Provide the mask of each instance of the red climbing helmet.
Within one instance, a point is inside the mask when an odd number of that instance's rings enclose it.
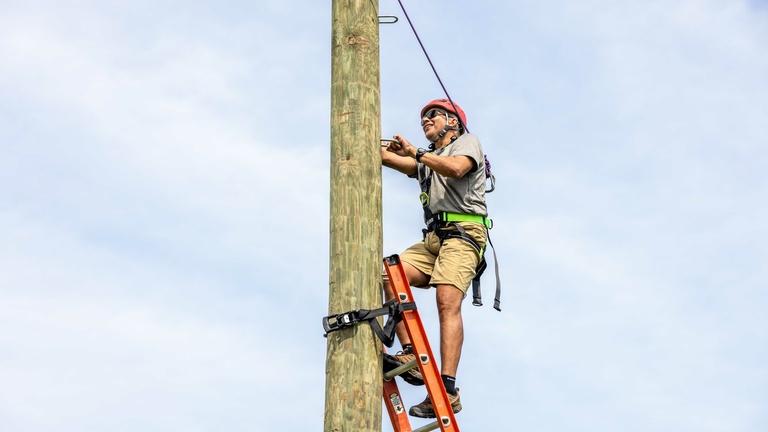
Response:
[[[423,118],[428,109],[436,107],[443,109],[458,116],[463,127],[466,131],[466,127],[467,121],[466,116],[464,112],[460,106],[454,102],[452,103],[449,99],[445,98],[439,98],[441,99],[436,99],[428,103],[421,111],[421,117]]]

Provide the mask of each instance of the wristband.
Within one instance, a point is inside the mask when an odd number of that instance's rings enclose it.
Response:
[[[415,158],[415,159],[419,163],[422,156],[427,153],[427,150],[423,148],[419,148],[417,151]]]

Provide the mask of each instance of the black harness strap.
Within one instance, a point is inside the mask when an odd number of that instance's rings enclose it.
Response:
[[[472,281],[473,297],[473,306],[482,306],[481,285],[480,279],[487,267],[484,250],[479,245],[476,240],[469,235],[458,223],[454,222],[445,223],[441,227],[440,223],[436,221],[437,216],[433,216],[433,221],[427,224],[427,229],[422,230],[425,236],[427,232],[434,231],[442,243],[445,239],[454,238],[458,238],[471,244],[481,254],[481,258],[476,269],[476,274]],[[500,312],[501,283],[500,279],[498,261],[495,250],[490,238],[490,230],[486,227],[487,240],[493,252],[495,265],[496,287],[494,302],[494,309]],[[453,227],[456,227],[453,230],[440,228]]]
[[[473,290],[473,305],[478,306],[482,306],[480,283],[480,277],[487,267],[487,263],[483,255],[480,265],[478,267],[476,275],[472,282]],[[487,238],[493,252],[495,267],[496,285],[496,289],[494,301],[494,309],[501,311],[500,307],[501,285],[499,271],[498,260],[496,255],[495,248],[492,243],[489,234]]]
[[[416,304],[412,302],[399,303],[396,299],[392,299],[384,304],[382,308],[371,310],[363,309],[355,311],[351,311],[341,314],[330,315],[323,318],[323,327],[325,331],[324,338],[330,333],[346,327],[352,326],[364,321],[368,321],[373,331],[387,347],[392,347],[395,339],[395,327],[402,319],[402,312],[409,310],[416,310]],[[383,328],[380,325],[376,318],[380,316],[389,316]]]

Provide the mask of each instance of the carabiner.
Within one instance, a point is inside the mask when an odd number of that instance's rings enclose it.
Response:
[[[424,205],[425,207],[429,205],[429,195],[425,192],[421,192],[419,196],[419,199],[423,207]]]

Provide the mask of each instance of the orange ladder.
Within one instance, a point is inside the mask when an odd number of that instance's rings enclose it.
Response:
[[[383,398],[395,432],[425,432],[439,429],[443,432],[460,432],[440,374],[440,370],[435,361],[417,309],[402,311],[402,320],[408,332],[416,359],[384,374]],[[436,421],[416,429],[412,429],[394,377],[401,374],[417,366],[421,373],[436,415]],[[384,264],[389,281],[397,300],[400,304],[413,302],[413,296],[403,267],[398,255],[393,255],[384,259]]]

